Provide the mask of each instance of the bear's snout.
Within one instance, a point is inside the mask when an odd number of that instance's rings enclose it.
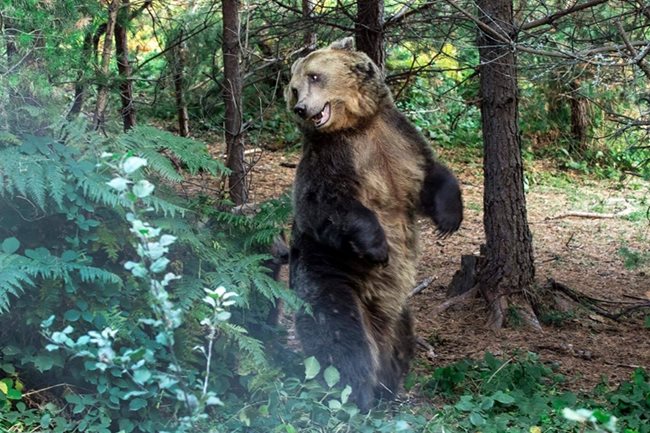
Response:
[[[306,111],[307,113],[306,107],[304,103],[299,103],[294,106],[293,110],[295,114],[299,116],[300,118],[305,119],[306,117]]]

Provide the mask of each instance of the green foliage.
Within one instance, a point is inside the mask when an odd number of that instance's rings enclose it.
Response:
[[[368,414],[362,414],[356,406],[350,403],[351,387],[339,387],[340,373],[332,365],[324,369],[314,357],[304,360],[304,379],[289,376],[273,384],[267,384],[268,388],[256,394],[255,403],[242,405],[240,410],[232,414],[225,413],[223,419],[219,421],[225,431],[232,432],[264,431],[274,433],[296,432],[313,433],[330,433],[350,431],[365,433],[415,432],[418,425],[423,425],[426,421],[424,417],[407,414],[391,414],[382,410],[375,410]],[[226,404],[226,408],[238,406]]]
[[[624,425],[626,429],[640,433],[646,433],[650,432],[650,383],[648,372],[641,369],[636,369],[632,375],[631,380],[623,383],[615,390],[607,393],[606,396],[608,402],[612,408],[612,412],[619,418],[619,422]]]
[[[650,397],[647,373],[638,369],[629,381],[612,390],[603,385],[591,395],[582,396],[563,390],[563,378],[553,372],[552,368],[541,363],[535,354],[529,354],[508,359],[504,361],[487,354],[482,361],[465,361],[435,369],[430,375],[417,377],[413,380],[431,397],[442,395],[446,403],[436,417],[436,421],[420,431],[433,432],[449,431],[514,432],[583,432],[585,427],[579,424],[567,424],[567,418],[590,426],[595,431],[618,431],[644,433],[650,431],[648,420]],[[587,407],[592,409],[579,410],[576,416],[573,407]]]
[[[397,103],[398,107],[405,112],[409,118],[423,134],[437,145],[448,147],[480,147],[482,144],[480,132],[480,114],[476,106],[469,102],[476,97],[477,90],[472,81],[459,84],[453,79],[446,77],[439,80],[427,79],[416,77],[413,84],[407,87]],[[437,93],[432,93],[430,89],[433,85]],[[430,107],[439,107],[434,110]]]
[[[287,200],[267,204],[255,218],[230,218],[231,214],[210,208],[210,216],[200,212],[208,207],[181,199],[166,182],[183,180],[180,172],[160,154],[165,153],[191,172],[205,171],[217,175],[225,174],[224,166],[212,159],[203,144],[144,126],[107,141],[78,123],[60,127],[61,135],[17,136],[0,148],[3,182],[0,186],[0,261],[3,271],[0,277],[0,346],[4,371],[11,371],[4,400],[15,403],[1,405],[0,426],[18,422],[56,431],[162,431],[173,423],[179,431],[191,424],[193,432],[204,427],[206,409],[220,402],[214,390],[225,396],[241,391],[239,384],[258,374],[270,380],[278,375],[269,363],[265,346],[246,330],[260,320],[246,311],[266,308],[283,298],[289,307],[298,308],[298,298],[269,277],[262,262],[269,256],[263,253],[273,235],[279,233],[291,210]],[[60,389],[55,400],[41,411],[29,410],[14,391],[26,376],[33,383],[52,383],[65,376],[70,387]],[[227,314],[220,305],[231,305],[221,286],[238,293],[237,302]],[[96,151],[109,148],[120,158]],[[182,271],[182,283],[175,282]],[[141,156],[152,155],[151,162]]]
[[[636,269],[642,266],[650,261],[650,251],[645,252],[634,249],[631,249],[626,246],[622,246],[618,251],[618,253],[624,260],[624,265],[626,269]]]

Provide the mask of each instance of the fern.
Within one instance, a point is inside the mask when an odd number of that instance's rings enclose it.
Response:
[[[268,365],[263,344],[258,340],[248,335],[247,334],[247,330],[241,326],[228,322],[221,322],[220,328],[225,337],[237,344],[239,350],[243,352],[259,367],[266,367]]]
[[[34,286],[33,278],[33,273],[30,273],[26,258],[18,255],[0,253],[0,268],[3,272],[0,272],[0,313],[8,310],[9,304],[9,295],[18,296],[19,292],[22,292],[26,286]]]
[[[240,300],[230,322],[222,323],[215,355],[223,362],[218,368],[217,383],[242,366],[268,367],[264,345],[246,331],[270,305],[281,298],[290,309],[297,309],[301,303],[294,293],[270,278],[263,262],[269,259],[268,246],[282,230],[291,213],[288,196],[263,204],[258,213],[251,217],[216,211],[214,205],[201,207],[180,197],[169,183],[182,181],[183,172],[221,175],[228,172],[222,163],[212,158],[204,144],[149,127],[136,127],[129,133],[108,139],[86,129],[83,123],[62,125],[60,138],[25,136],[0,137],[0,239],[7,243],[0,247],[0,330],[0,347],[17,347],[15,354],[5,356],[4,362],[24,363],[23,359],[51,359],[54,355],[44,351],[39,325],[46,317],[55,316],[56,325],[69,326],[76,332],[109,327],[120,330],[120,342],[125,347],[134,345],[142,350],[159,344],[147,330],[133,324],[149,316],[151,299],[140,280],[127,273],[121,265],[136,255],[124,218],[126,213],[123,204],[129,198],[108,187],[109,173],[97,166],[98,157],[104,150],[145,157],[148,162],[144,176],[160,180],[154,194],[143,201],[149,221],[178,238],[169,254],[169,270],[184,277],[181,281],[169,283],[172,298],[185,314],[184,324],[178,329],[179,348],[188,351],[201,342],[204,288],[223,286],[240,294]],[[98,372],[83,369],[75,373],[78,380],[93,389]],[[72,364],[62,365],[62,359],[52,368],[62,375],[69,375]],[[122,379],[114,378],[113,387],[129,389]],[[187,377],[196,377],[197,371],[188,365]],[[150,364],[163,365],[165,361],[156,357]],[[25,217],[25,207],[39,219]],[[102,406],[109,414],[118,416],[116,411]],[[181,359],[193,360],[190,354]],[[139,181],[136,173],[131,181]]]
[[[169,158],[161,152],[167,152],[170,157],[178,159],[181,165],[186,166],[190,174],[195,174],[202,170],[213,175],[225,174],[229,171],[222,162],[211,157],[205,144],[191,139],[180,137],[153,127],[145,126],[138,126],[118,138],[117,143],[124,150],[143,155],[149,162],[149,168],[170,181],[181,182],[183,178],[174,167]]]
[[[117,274],[95,267],[86,265],[76,262],[77,255],[69,252],[70,258],[53,256],[46,248],[38,248],[34,250],[26,249],[25,256],[0,253],[0,266],[3,270],[0,276],[0,311],[6,311],[9,305],[8,294],[18,295],[19,292],[23,292],[26,286],[34,286],[34,278],[48,279],[52,280],[61,279],[65,281],[71,279],[73,274],[77,275],[81,281],[87,283],[122,284],[121,278]]]

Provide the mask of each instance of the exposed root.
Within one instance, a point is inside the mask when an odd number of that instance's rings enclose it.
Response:
[[[432,309],[433,314],[439,314],[445,311],[451,307],[457,305],[462,304],[474,298],[478,291],[478,287],[476,284],[475,286],[461,294],[453,297],[447,300],[441,304]]]
[[[639,302],[619,301],[613,301],[595,298],[589,296],[568,287],[567,286],[552,279],[549,279],[544,289],[554,291],[558,291],[580,305],[594,312],[599,315],[618,322],[620,318],[633,312],[643,309],[650,308],[650,300],[644,300],[640,298]],[[626,306],[616,311],[611,311],[604,308],[601,304]]]

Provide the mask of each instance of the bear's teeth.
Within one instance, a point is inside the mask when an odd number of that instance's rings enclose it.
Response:
[[[313,115],[312,120],[317,128],[323,125],[329,121],[330,115],[330,104],[326,103],[322,111],[314,116]]]

